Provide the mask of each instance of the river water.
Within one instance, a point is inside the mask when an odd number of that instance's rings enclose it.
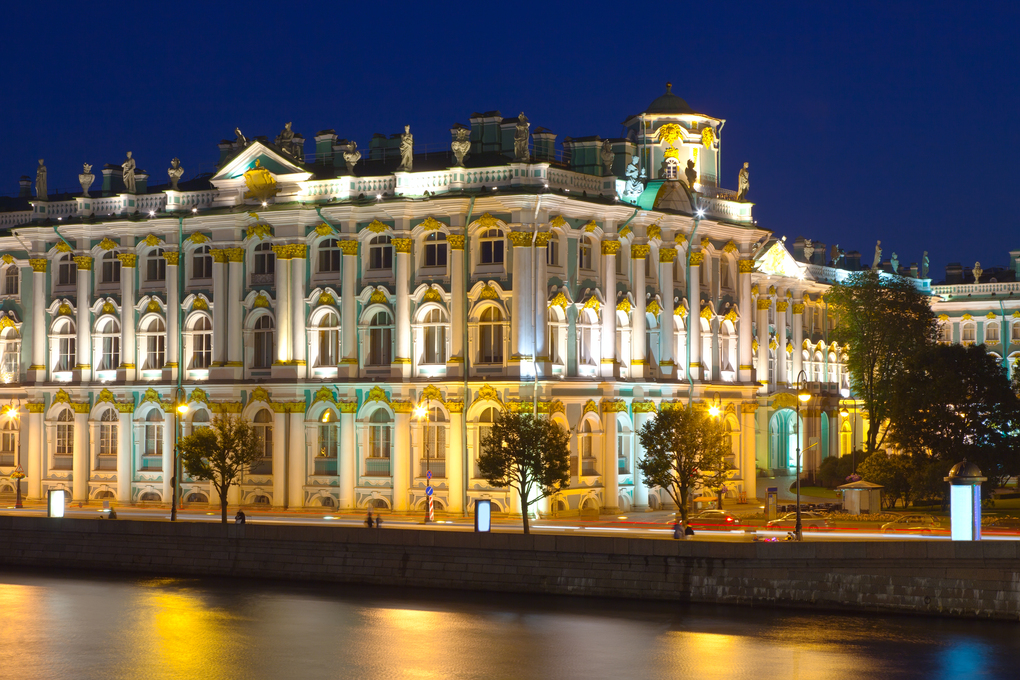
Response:
[[[0,571],[0,679],[186,680],[323,678],[394,679],[505,679],[756,678],[822,680],[842,678],[1020,678],[1020,623],[807,613],[798,611],[424,591],[262,582]]]

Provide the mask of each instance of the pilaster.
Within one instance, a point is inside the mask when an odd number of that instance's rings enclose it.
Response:
[[[287,508],[294,509],[304,507],[304,485],[307,479],[309,455],[304,419],[304,404],[300,403],[300,410],[290,410],[289,417],[290,422],[289,435],[289,445],[286,453],[288,461],[287,487],[288,491],[286,502]]]
[[[46,278],[48,263],[47,258],[33,258],[29,260],[33,272],[32,276],[33,294],[31,329],[32,333],[32,345],[31,364],[28,369],[27,378],[28,382],[42,382],[47,380],[46,370],[47,360],[46,303]],[[31,490],[32,482],[28,482]]]
[[[342,402],[338,404],[341,412],[340,419],[338,472],[339,476],[339,501],[338,508],[343,509],[356,509],[356,498],[355,494],[356,478],[356,466],[358,451],[355,442],[355,412],[357,408],[357,402]]]
[[[674,261],[677,256],[677,249],[672,247],[659,248],[659,271],[661,307],[660,328],[660,348],[659,371],[662,376],[675,378],[677,374],[675,364],[674,349],[676,345],[673,292],[674,286],[673,274],[674,270]]]
[[[511,376],[533,372],[535,353],[535,338],[536,330],[534,326],[535,316],[532,312],[533,295],[531,281],[533,274],[531,267],[531,254],[532,232],[512,231],[509,235],[509,240],[512,246],[513,270],[511,309],[511,355],[508,370]],[[532,369],[525,368],[529,363]]]
[[[272,463],[273,485],[273,494],[272,503],[274,508],[282,508],[286,506],[287,472],[288,461],[291,457],[287,443],[287,415],[284,403],[271,403],[274,412],[273,421],[273,458]]]
[[[450,355],[447,365],[447,378],[460,378],[464,375],[466,355],[465,354],[463,330],[466,326],[466,290],[464,264],[465,250],[465,236],[461,234],[449,234],[447,240],[451,254],[451,318]]]
[[[305,292],[305,275],[307,248],[306,244],[291,244],[290,248],[291,258],[290,262],[291,286],[290,305],[288,310],[283,313],[290,313],[291,347],[291,359],[294,363],[298,380],[307,378],[307,349],[308,345],[305,328],[306,324]]]
[[[164,414],[162,446],[162,466],[163,470],[162,491],[162,503],[169,505],[173,493],[171,485],[171,480],[175,474],[174,465],[174,437],[176,429],[176,412],[173,410],[174,406],[170,406]]]
[[[90,466],[89,461],[90,455],[88,439],[88,410],[78,408],[83,404],[71,404],[75,411],[74,418],[74,446],[72,460],[72,501],[77,502],[88,503],[88,486]]]
[[[225,301],[227,305],[227,316],[226,320],[228,345],[226,367],[231,369],[228,374],[232,380],[240,380],[243,375],[243,338],[242,315],[244,290],[243,281],[243,272],[244,250],[240,248],[225,249],[228,261],[228,289]],[[224,298],[216,298],[218,302]]]
[[[28,410],[28,431],[27,480],[27,491],[29,499],[40,500],[42,496],[41,485],[44,467],[44,450],[43,446],[44,436],[43,413],[45,405],[41,403],[30,403],[26,406]]]
[[[757,300],[758,320],[757,324],[758,358],[758,366],[756,380],[762,387],[763,393],[767,393],[775,384],[775,377],[769,366],[769,342],[770,338],[768,317],[768,313],[771,306],[771,299],[765,295],[760,295]]]
[[[777,387],[781,388],[785,387],[788,383],[787,354],[786,349],[787,342],[786,327],[786,316],[789,305],[789,301],[784,298],[777,300],[776,305],[775,323],[777,348],[775,352],[776,362],[776,383]]]
[[[618,429],[616,413],[626,407],[625,402],[603,401],[602,408],[603,434],[602,438],[603,452],[603,468],[602,473],[604,489],[603,507],[602,512],[609,514],[616,514],[619,510],[619,469],[617,445]]]
[[[636,244],[631,246],[631,258],[632,262],[634,306],[631,317],[631,343],[630,376],[632,380],[650,379],[655,374],[649,370],[646,342],[646,302],[645,293],[646,285],[645,274],[646,258],[651,248],[645,244]]]
[[[392,242],[396,256],[396,342],[393,373],[395,378],[406,379],[410,377],[411,367],[411,336],[409,284],[411,272],[410,267],[410,257],[413,240],[408,238],[394,238]]]
[[[338,242],[343,254],[342,284],[341,297],[341,312],[342,322],[341,337],[343,360],[339,372],[340,376],[350,378],[356,377],[358,369],[357,316],[357,305],[356,294],[358,257],[358,240],[342,240]]]
[[[91,381],[92,367],[90,362],[92,357],[91,344],[91,295],[92,267],[93,259],[86,255],[73,257],[78,269],[77,280],[76,319],[77,327],[77,341],[76,350],[77,364],[74,371],[74,377],[84,383]]]
[[[643,460],[645,451],[641,444],[640,437],[635,435],[634,439],[633,472],[634,485],[633,490],[633,511],[648,511],[648,487],[637,463]],[[634,433],[639,433],[644,425],[654,415],[655,409],[654,402],[633,402]]]
[[[133,253],[121,253],[116,256],[121,263],[121,328],[122,332],[121,349],[122,362],[118,372],[120,380],[134,381],[136,377],[136,356],[137,346],[135,338],[136,321],[135,312],[136,271],[137,255]]]
[[[548,340],[550,330],[548,315],[548,284],[547,261],[547,247],[551,234],[547,232],[540,232],[535,237],[535,247],[531,253],[536,271],[534,279],[534,314],[535,324],[534,335],[535,371],[538,376],[551,374],[551,349]]]
[[[738,336],[738,381],[743,382],[750,382],[753,365],[752,344],[753,302],[751,294],[751,274],[753,270],[753,260],[741,258],[738,262],[738,289],[740,317],[737,330]]]
[[[166,260],[166,297],[167,301],[166,314],[167,341],[165,345],[166,349],[166,362],[163,376],[164,380],[174,381],[177,377],[178,371],[185,370],[183,355],[183,338],[180,332],[181,302],[179,295],[180,251],[164,251],[163,255]],[[212,343],[218,344],[215,337]]]
[[[227,340],[226,321],[228,291],[227,268],[227,249],[211,249],[210,252],[213,259],[212,275],[213,283],[213,302],[212,306],[213,328],[212,359],[211,368],[217,368],[225,366],[227,361]]]
[[[687,335],[690,351],[689,375],[695,380],[699,381],[703,380],[704,373],[701,355],[702,346],[701,333],[700,268],[705,256],[700,251],[690,253],[688,302],[689,306],[688,327]]]
[[[408,495],[411,479],[411,472],[410,467],[412,454],[410,439],[411,419],[410,404],[400,404],[399,408],[393,408],[396,412],[396,425],[394,435],[394,442],[392,466],[393,484],[393,510],[397,512],[406,512],[408,508]]]
[[[450,433],[447,457],[448,512],[452,514],[462,514],[464,510],[464,472],[465,466],[462,425],[463,421],[463,402],[447,402],[446,406],[450,412]]]
[[[292,351],[294,339],[291,324],[291,317],[290,310],[292,306],[291,277],[291,257],[289,245],[275,245],[272,246],[276,259],[275,269],[276,295],[276,356],[272,370],[273,378],[281,377],[280,370],[287,366],[292,357]],[[278,498],[274,498],[274,503],[278,502]]]
[[[602,377],[613,377],[619,374],[616,368],[616,261],[621,245],[620,241],[603,241],[601,247],[603,263],[603,295],[605,303],[602,313],[602,345],[601,372]]]
[[[119,411],[118,422],[117,477],[117,498],[120,503],[129,503],[133,501],[131,491],[133,478],[132,415],[133,409],[130,404],[117,404],[118,409],[124,409]]]
[[[792,343],[793,347],[792,358],[792,372],[793,380],[796,381],[803,367],[803,315],[805,310],[805,306],[798,294],[794,299],[792,307]]]

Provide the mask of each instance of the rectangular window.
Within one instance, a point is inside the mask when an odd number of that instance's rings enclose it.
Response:
[[[117,259],[104,259],[102,263],[102,282],[107,283],[119,283],[121,279],[121,262]]]
[[[6,270],[4,280],[4,292],[8,295],[17,295],[19,292],[19,272],[17,266],[9,266]]]
[[[443,326],[427,326],[424,330],[424,342],[425,346],[423,359],[423,363],[428,364],[442,364],[446,362],[446,328]]]
[[[149,369],[162,369],[165,363],[165,335],[149,335],[146,340],[147,349],[146,354],[147,355],[145,367]]]
[[[159,254],[147,258],[146,273],[146,280],[150,282],[165,281],[166,277],[166,260]]]
[[[100,370],[112,370],[120,367],[120,338],[116,336],[108,336],[102,338],[102,358],[100,364]]]
[[[389,425],[372,425],[369,430],[369,457],[377,459],[389,459],[391,450],[391,429]]]
[[[427,243],[425,247],[424,258],[424,262],[423,266],[428,267],[447,267],[447,243]]]
[[[192,259],[193,268],[192,275],[192,279],[208,279],[212,277],[212,265],[213,261],[211,255],[207,252],[196,252]]]
[[[388,245],[376,245],[369,248],[369,269],[374,270],[388,270],[392,268],[392,246]],[[445,246],[443,257],[445,266]]]
[[[74,446],[73,442],[74,428],[73,424],[57,424],[56,455],[68,455],[73,454],[73,450]]]
[[[212,335],[207,333],[201,333],[194,336],[195,346],[193,368],[208,368],[211,363]]]
[[[375,366],[385,366],[391,364],[391,330],[389,327],[379,328],[375,327],[370,329],[370,340],[368,364]]]
[[[503,359],[503,329],[501,325],[492,324],[480,325],[481,354],[480,363],[502,363]]]
[[[163,424],[154,424],[148,423],[145,427],[145,435],[143,455],[148,456],[154,456],[161,455],[163,434]]]
[[[115,455],[117,452],[117,426],[110,424],[100,424],[100,446],[99,451],[100,455]]]
[[[254,353],[253,368],[267,368],[271,367],[273,360],[273,341],[272,332],[268,331],[257,331],[254,335]]]
[[[323,330],[319,331],[319,342],[318,365],[323,366],[334,366],[338,365],[339,357],[339,331],[335,330]]]
[[[985,343],[993,343],[997,344],[1000,340],[999,332],[999,328],[998,324],[990,324],[986,326],[986,334]]]
[[[68,371],[74,368],[76,361],[76,338],[72,337],[63,337],[58,340],[58,363],[55,370],[62,371]]]
[[[483,240],[480,245],[480,264],[502,264],[504,261],[504,243],[502,239],[499,240]]]
[[[559,256],[558,241],[555,237],[550,239],[547,245],[547,250],[546,257],[548,266],[559,266]]]
[[[64,286],[72,286],[77,284],[77,265],[71,260],[66,260],[61,260],[58,266],[58,278],[57,285]]]
[[[319,252],[319,273],[340,272],[341,252],[337,246],[328,246],[324,245]]]

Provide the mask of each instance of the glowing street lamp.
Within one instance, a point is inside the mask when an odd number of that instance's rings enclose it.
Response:
[[[15,469],[9,477],[14,480],[16,489],[16,499],[15,508],[23,508],[21,489],[21,481],[26,475],[20,463],[20,447],[18,447],[16,464]],[[16,420],[20,417],[20,399],[15,399],[10,402],[8,406],[4,409],[4,413],[10,423]]]
[[[175,399],[177,403],[175,410],[175,439],[173,469],[173,477],[171,483],[171,521],[176,521],[181,485],[180,453],[179,446],[181,435],[181,424],[188,412],[189,407],[185,398],[183,386],[176,389]]]
[[[796,387],[798,399],[796,413],[797,437],[797,459],[796,482],[796,495],[797,501],[796,514],[795,535],[797,542],[802,540],[801,488],[801,480],[800,482],[802,464],[801,459],[800,419],[799,415],[800,411],[800,407],[802,403],[806,405],[811,398],[811,394],[807,390],[807,375],[805,371],[801,370],[797,377]]]
[[[426,492],[427,508],[425,520],[426,523],[434,521],[433,490],[432,486],[430,462],[428,454],[428,434],[423,426],[423,422],[427,422],[429,417],[428,398],[423,398],[415,409],[414,414],[418,421],[419,425],[419,433],[422,440],[423,450],[423,454],[425,458],[426,466],[427,487]]]

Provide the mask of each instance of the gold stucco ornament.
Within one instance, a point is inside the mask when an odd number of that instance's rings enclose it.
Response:
[[[244,180],[248,190],[243,197],[247,199],[254,199],[261,202],[267,201],[278,193],[279,188],[275,179],[268,169],[261,166],[259,159],[256,159],[254,166],[243,174]]]

